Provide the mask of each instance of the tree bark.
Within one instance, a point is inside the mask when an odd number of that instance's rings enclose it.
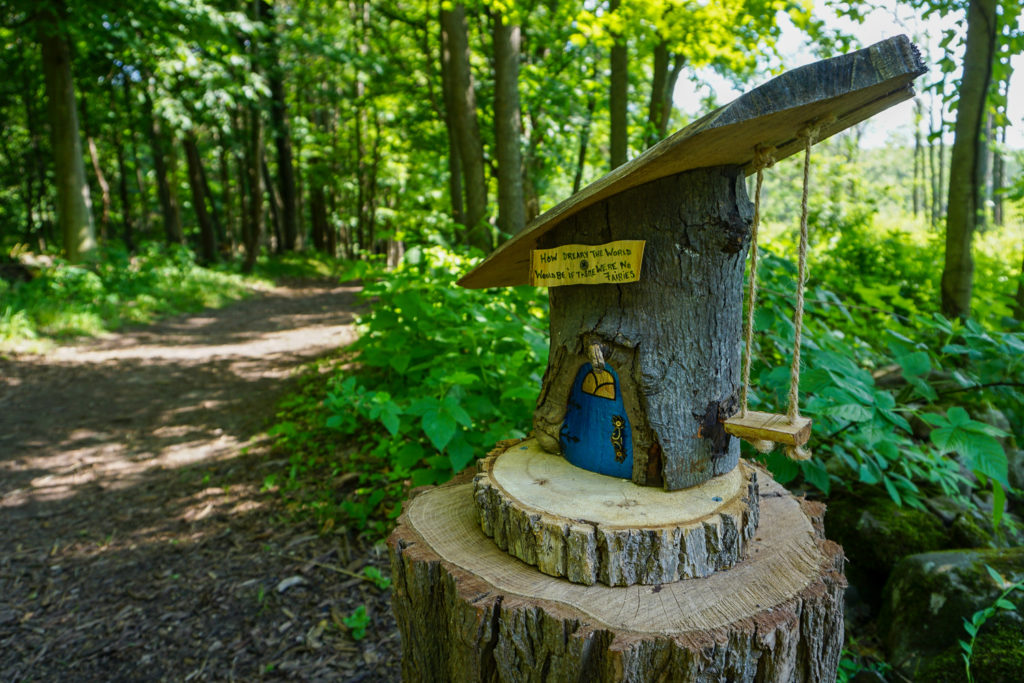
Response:
[[[504,14],[495,14],[493,21],[493,41],[495,81],[494,109],[495,141],[495,153],[497,161],[498,201],[498,229],[508,235],[516,234],[524,228],[526,223],[523,187],[523,164],[520,143],[522,128],[518,83],[521,36],[520,27],[508,24]]]
[[[166,241],[170,244],[183,244],[185,240],[180,221],[180,212],[178,206],[177,193],[173,185],[168,166],[161,123],[154,110],[151,93],[147,91],[145,95],[146,114],[149,121],[150,145],[153,159],[154,171],[163,220]]]
[[[614,43],[610,52],[610,97],[609,101],[610,117],[610,169],[614,169],[626,162],[628,153],[628,121],[627,117],[628,97],[628,54],[625,36],[614,34]],[[621,0],[611,0],[609,9],[613,12],[617,11]]]
[[[135,248],[133,232],[133,209],[128,186],[128,174],[123,136],[119,131],[115,138],[116,153],[118,168],[118,192],[121,205],[122,221],[122,240],[126,249],[130,252],[134,252]]]
[[[654,66],[651,91],[648,107],[647,134],[646,139],[647,147],[651,147],[666,136],[673,105],[672,96],[686,59],[680,54],[672,55],[669,50],[667,41],[662,41],[654,48]]]
[[[566,219],[559,229],[542,236],[539,246],[546,249],[560,244],[599,244],[644,235],[647,239],[640,281],[622,285],[561,286],[549,288],[551,336],[549,362],[534,417],[534,434],[548,452],[560,452],[559,436],[573,382],[591,344],[601,343],[606,359],[618,372],[632,433],[635,484],[664,485],[669,491],[692,486],[734,469],[739,457],[739,442],[715,428],[701,430],[702,424],[718,425],[718,419],[728,417],[739,391],[741,291],[752,209],[746,194],[742,170],[734,166],[692,171],[650,182],[605,199]]]
[[[263,208],[262,160],[263,150],[263,126],[258,108],[252,107],[249,113],[250,124],[245,159],[246,178],[248,193],[246,204],[246,214],[244,218],[244,244],[246,252],[242,268],[243,272],[252,272],[259,254],[264,227]]]
[[[572,194],[578,193],[581,188],[593,120],[593,116],[596,105],[596,95],[591,91],[588,96],[585,112],[585,117],[582,125],[580,129],[576,168],[574,175]]]
[[[487,211],[487,190],[483,149],[477,118],[474,85],[469,58],[468,32],[464,4],[455,4],[451,10],[441,9],[440,14],[442,29],[446,33],[451,56],[450,73],[453,97],[455,131],[458,141],[466,199],[465,227],[467,244],[488,252],[494,249],[490,229],[485,220]]]
[[[441,35],[440,41],[441,49],[440,67],[444,108],[444,119],[448,140],[448,182],[452,220],[461,225],[466,225],[465,209],[462,182],[461,152],[459,146],[459,140],[455,120],[455,93],[451,75],[452,51],[450,38],[447,32],[445,22],[440,21]]]
[[[186,155],[188,174],[193,206],[200,232],[200,259],[203,264],[210,264],[216,262],[218,254],[217,250],[216,231],[206,205],[202,176],[202,162],[194,132],[189,130],[184,136],[183,143]]]
[[[966,318],[970,315],[974,265],[972,250],[972,240],[983,209],[979,173],[985,151],[981,136],[992,71],[997,29],[996,0],[971,0],[968,10],[966,43],[962,79],[960,85],[955,134],[950,167],[944,267],[941,280],[941,304],[943,312],[950,317]]]
[[[403,645],[402,669],[404,681],[647,681],[771,683],[835,681],[843,640],[843,549],[822,536],[823,505],[795,499],[764,474],[759,530],[745,562],[711,576],[646,587],[581,586],[545,575],[500,551],[482,532],[475,514],[471,484],[458,480],[447,486],[424,491],[407,503],[389,543],[393,583],[392,603]]]
[[[59,28],[57,12],[63,12],[63,2],[58,2],[54,11],[46,12],[40,26],[39,40],[44,74],[54,162],[57,203],[57,216],[62,236],[65,254],[70,261],[77,262],[96,246],[95,228],[91,210],[91,197],[85,174],[73,77],[71,69],[71,55],[67,38]]]
[[[285,91],[283,77],[283,69],[280,63],[279,52],[274,16],[273,4],[265,3],[263,9],[265,23],[270,27],[271,33],[267,53],[269,64],[267,78],[271,97],[270,104],[270,113],[277,159],[277,184],[281,203],[282,251],[294,251],[297,247],[298,236],[297,219],[297,204],[296,187],[292,148],[285,98]]]

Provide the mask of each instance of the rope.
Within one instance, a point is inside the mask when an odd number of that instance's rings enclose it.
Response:
[[[794,321],[795,332],[793,357],[790,372],[790,383],[788,399],[788,417],[791,423],[799,417],[799,397],[800,363],[804,306],[804,291],[806,279],[806,267],[808,243],[808,198],[809,192],[811,148],[819,132],[819,124],[806,127],[800,132],[805,141],[805,149],[803,171],[803,185],[801,202],[800,239],[798,255],[798,275]],[[811,456],[810,451],[798,446],[787,446],[786,455],[793,460],[808,460]]]
[[[755,149],[754,164],[756,170],[756,183],[750,252],[751,256],[750,279],[748,294],[747,311],[744,327],[745,353],[744,358],[740,416],[746,417],[748,409],[748,397],[752,356],[753,321],[757,298],[758,231],[760,220],[760,204],[763,180],[763,170],[773,165],[775,161],[772,155],[774,148],[763,147],[759,146]]]

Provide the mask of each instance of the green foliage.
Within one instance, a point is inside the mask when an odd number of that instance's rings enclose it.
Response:
[[[965,480],[959,464],[978,477],[982,485],[991,482],[996,500],[1001,501],[1008,483],[1006,455],[998,439],[1009,435],[977,418],[992,407],[1008,415],[1018,435],[1024,422],[1024,334],[993,329],[973,321],[961,324],[934,313],[925,316],[913,296],[868,300],[885,289],[884,281],[866,268],[855,281],[847,271],[836,277],[824,263],[809,287],[801,381],[802,411],[815,419],[814,458],[797,464],[774,452],[766,460],[778,480],[789,484],[798,478],[827,494],[834,483],[859,482],[883,487],[896,503],[920,507],[923,486],[955,497]],[[761,303],[755,313],[757,336],[752,405],[784,407],[794,335],[791,319],[795,265],[768,253],[759,274],[763,286]],[[842,298],[822,281],[853,281],[855,292]],[[1002,508],[998,504],[994,513],[997,522]],[[902,303],[903,313],[891,310]]]
[[[1008,599],[1011,594],[1019,590],[1024,590],[1024,581],[1011,583],[992,567],[986,565],[986,569],[996,585],[1003,589],[1001,593],[993,603],[981,610],[976,611],[969,620],[964,618],[964,629],[970,638],[966,641],[962,639],[958,641],[963,652],[961,653],[964,663],[966,675],[969,683],[973,683],[974,679],[971,670],[971,663],[978,634],[984,624],[999,611],[1017,611],[1016,605]]]
[[[342,619],[343,624],[349,628],[350,634],[354,640],[358,641],[365,637],[367,628],[371,624],[371,619],[364,604],[360,606],[349,615]]]
[[[142,247],[135,256],[118,246],[106,246],[93,255],[88,263],[73,265],[56,259],[31,280],[0,287],[0,345],[11,346],[42,338],[62,338],[79,335],[94,335],[117,328],[124,324],[148,322],[159,316],[217,306],[247,295],[248,289],[256,281],[227,272],[197,266],[192,251],[180,246],[166,246],[150,243]]]
[[[371,311],[360,319],[361,337],[346,352],[346,365],[334,369],[326,384],[313,382],[282,406],[281,421],[271,430],[282,447],[292,452],[288,483],[283,487],[299,509],[313,512],[330,528],[336,521],[383,535],[407,487],[444,482],[488,452],[498,440],[525,436],[546,359],[547,300],[539,290],[525,287],[478,291],[454,287],[454,273],[463,271],[468,262],[438,247],[410,250],[402,267],[365,285],[363,296],[374,303]],[[303,498],[303,485],[318,474],[336,478],[343,470],[359,474],[356,489],[341,496],[326,485]]]

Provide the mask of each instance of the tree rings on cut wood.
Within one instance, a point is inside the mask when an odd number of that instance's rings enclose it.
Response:
[[[702,577],[737,564],[758,526],[758,489],[756,468],[743,463],[730,472],[693,487],[675,492],[635,485],[630,480],[602,475],[573,466],[565,458],[545,452],[532,438],[506,448],[498,449],[482,462],[474,481],[474,498],[482,531],[502,550],[552,576],[564,577],[575,583],[618,586],[664,584],[684,578]]]
[[[760,470],[761,525],[748,550],[747,558],[729,570],[665,585],[614,587],[598,584],[588,586],[545,575],[500,550],[479,528],[472,484],[467,478],[419,494],[407,504],[389,543],[393,575],[393,605],[403,644],[403,674],[405,681],[720,681],[724,682],[827,681],[835,678],[843,641],[842,598],[842,548],[822,538],[823,505],[796,500]]]

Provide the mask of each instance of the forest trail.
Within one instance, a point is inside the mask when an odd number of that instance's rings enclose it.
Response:
[[[40,355],[0,358],[0,680],[241,680],[286,678],[304,680],[389,680],[397,677],[398,644],[385,593],[350,574],[370,563],[385,568],[387,555],[355,546],[345,535],[324,536],[281,520],[277,495],[260,491],[265,475],[286,469],[258,438],[300,365],[354,340],[358,285],[303,284],[276,287],[222,309],[177,317]],[[372,616],[365,641],[353,642],[338,623],[361,603]]]

